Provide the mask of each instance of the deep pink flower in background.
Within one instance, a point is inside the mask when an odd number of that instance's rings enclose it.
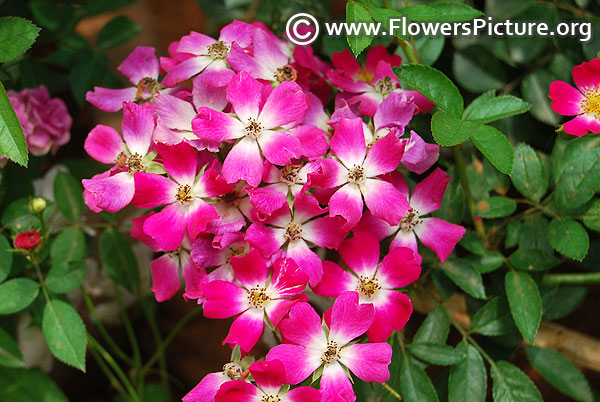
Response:
[[[39,244],[41,240],[41,235],[38,231],[34,230],[30,230],[22,232],[17,234],[14,240],[14,247],[17,249],[27,250],[31,250],[35,248]]]
[[[21,124],[27,143],[27,147],[30,153],[36,156],[46,155],[50,151],[54,154],[71,139],[70,132],[72,119],[64,102],[58,98],[51,98],[47,89],[44,85],[34,88],[27,88],[18,92],[11,90],[6,92]]]
[[[106,112],[115,112],[121,109],[124,101],[137,101],[146,100],[158,93],[161,88],[158,82],[159,70],[159,64],[155,54],[155,49],[151,47],[139,46],[118,66],[117,70],[127,77],[134,86],[122,89],[111,89],[99,87],[94,87],[94,91],[88,91],[86,94],[86,100],[98,108]]]
[[[250,251],[249,243],[243,240],[244,234],[240,232],[232,232],[212,237],[206,236],[201,236],[193,243],[191,251],[191,257],[198,266],[205,270],[215,267],[208,275],[208,281],[218,280],[230,282],[236,282],[236,277],[231,262],[231,257],[238,257],[247,255]]]
[[[336,297],[347,291],[358,291],[361,303],[372,303],[375,310],[374,321],[366,333],[371,342],[385,342],[394,330],[401,330],[404,326],[412,313],[412,305],[408,296],[396,290],[412,283],[419,277],[421,270],[419,263],[414,259],[412,250],[404,247],[397,248],[389,252],[380,263],[380,253],[379,240],[372,234],[368,232],[355,232],[354,237],[345,241],[341,246],[338,252],[351,271],[346,271],[332,261],[323,261],[324,275],[319,285],[313,288],[316,294],[328,297]]]
[[[570,134],[580,137],[589,132],[596,133],[600,133],[600,59],[595,58],[588,62],[584,62],[577,66],[573,67],[572,71],[573,79],[577,88],[577,90],[564,81],[555,81],[550,84],[549,92],[549,96],[552,100],[551,105],[552,109],[558,114],[577,117],[563,124],[564,131]]]
[[[247,375],[245,376],[241,365],[237,363],[231,362],[224,365],[223,370],[224,371],[207,374],[188,394],[183,397],[182,402],[215,402],[215,397],[221,386],[230,381],[246,381]]]
[[[311,387],[305,386],[296,388],[290,391],[286,391],[282,390],[285,377],[285,366],[278,360],[272,360],[268,361],[261,361],[253,363],[249,368],[250,373],[254,380],[256,386],[244,381],[230,381],[223,384],[220,388],[215,398],[215,402],[259,402],[263,401],[292,402],[319,402],[321,399],[319,391]]]
[[[368,382],[386,382],[390,375],[388,367],[391,361],[392,349],[388,343],[351,343],[354,339],[364,334],[373,323],[374,309],[372,304],[360,304],[358,292],[345,292],[337,298],[331,310],[331,315],[327,334],[323,329],[320,317],[308,303],[299,303],[290,310],[289,317],[282,320],[279,324],[284,343],[273,347],[267,355],[267,360],[280,360],[285,368],[285,384],[298,384],[308,377],[322,365],[323,369],[320,384],[322,402],[339,401],[352,401],[356,399],[351,383],[342,365],[359,378]]]
[[[268,268],[265,260],[256,249],[244,256],[238,257],[229,257],[239,285],[229,282],[218,280],[212,281],[203,286],[205,297],[203,308],[204,315],[209,318],[226,318],[238,315],[230,329],[229,333],[223,342],[238,345],[245,352],[252,350],[263,332],[266,316],[272,325],[276,326],[294,304],[307,298],[303,292],[308,282],[308,275],[301,271],[296,263],[291,259],[279,259],[274,262],[272,270]]]
[[[464,227],[433,217],[422,217],[440,208],[446,187],[450,179],[445,172],[438,168],[416,185],[409,200],[410,208],[400,222],[396,225],[391,225],[367,212],[358,226],[358,230],[368,231],[374,234],[381,240],[389,236],[396,234],[390,245],[391,249],[399,247],[406,247],[412,249],[419,264],[423,258],[418,254],[417,237],[427,247],[434,251],[442,262],[446,260],[466,231]],[[394,172],[385,178],[394,183],[394,187],[407,197],[409,196],[408,186],[400,172]]]

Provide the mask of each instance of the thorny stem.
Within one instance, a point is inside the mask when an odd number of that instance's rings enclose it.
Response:
[[[574,285],[595,284],[600,283],[600,272],[593,272],[591,273],[585,273],[563,274],[548,274],[543,277],[541,283],[548,286],[565,284],[570,285]]]
[[[464,192],[468,208],[475,227],[476,234],[481,238],[485,245],[487,245],[487,241],[485,229],[482,219],[475,215],[475,203],[471,191],[466,171],[466,167],[461,147],[456,145],[453,149],[453,154],[456,165]]]

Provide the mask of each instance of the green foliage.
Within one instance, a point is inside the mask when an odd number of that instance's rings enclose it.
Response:
[[[346,4],[346,21],[351,23],[356,22],[367,22],[372,20],[368,10],[360,3],[353,1],[348,1]],[[348,36],[347,40],[350,47],[355,56],[358,56],[373,40],[373,36],[368,35],[361,33],[360,35],[354,36]]]
[[[507,301],[505,297],[496,296],[488,301],[479,311],[473,315],[470,331],[484,335],[493,336],[505,335],[512,332],[517,331],[513,321]]]
[[[135,37],[142,30],[142,26],[135,23],[125,16],[117,16],[105,25],[98,35],[97,40],[97,47],[102,50],[109,49],[122,45]]]
[[[505,361],[499,361],[491,367],[491,374],[493,381],[493,400],[496,402],[541,402],[542,398],[537,388],[528,376],[515,366]]]
[[[516,210],[517,206],[515,201],[509,198],[497,196],[486,198],[479,201],[476,206],[476,215],[487,219],[505,217],[511,215]]]
[[[60,388],[48,377],[38,370],[29,370],[0,367],[0,399],[4,401],[17,402],[68,402],[67,398]]]
[[[429,377],[422,368],[415,364],[409,356],[403,356],[402,365],[400,371],[400,387],[402,394],[404,400],[408,402],[435,402],[439,401],[436,391]]]
[[[417,342],[406,345],[411,354],[423,361],[433,364],[445,366],[457,364],[464,360],[465,356],[453,348],[449,346],[437,343],[425,342]]]
[[[530,146],[521,142],[515,148],[515,161],[513,171],[511,178],[515,187],[522,195],[535,202],[540,202],[541,198],[546,194],[549,186],[549,175],[542,154],[536,151]]]
[[[61,300],[52,300],[47,303],[43,314],[42,329],[47,343],[53,355],[61,361],[78,369],[85,372],[85,359],[87,343],[87,332],[83,321],[72,305]]]
[[[25,364],[21,353],[16,342],[9,333],[4,330],[5,329],[0,328],[0,366],[16,368],[23,367]]]
[[[0,284],[0,315],[5,314],[12,314],[21,311],[31,304],[37,296],[40,289],[38,283],[28,278],[15,278]]]
[[[573,259],[581,261],[586,256],[589,246],[589,237],[584,227],[579,223],[572,219],[566,219],[554,218],[550,223],[547,234],[548,240],[554,249],[566,256]]]
[[[23,166],[27,166],[28,160],[28,153],[27,146],[22,128],[6,92],[4,86],[0,81],[0,154]]]
[[[464,360],[458,364],[451,367],[448,388],[448,402],[477,402],[485,400],[487,385],[487,374],[483,359],[478,351],[474,347],[463,340],[457,345],[456,350],[465,356]]]
[[[51,268],[46,278],[45,283],[49,291],[56,293],[67,293],[79,287],[87,275],[87,264],[83,261],[62,261]]]
[[[52,242],[50,248],[50,257],[55,262],[66,262],[82,260],[86,255],[85,240],[85,234],[79,229],[74,227],[72,228],[68,228],[59,233]]]
[[[81,217],[84,207],[83,190],[81,186],[72,175],[62,172],[58,172],[54,181],[54,195],[58,209],[64,216],[72,221],[77,221]]]
[[[0,283],[6,279],[10,273],[13,260],[13,254],[9,250],[10,246],[9,242],[4,235],[0,234]]]
[[[134,292],[139,288],[139,282],[140,282],[137,262],[130,245],[127,239],[119,232],[112,229],[107,229],[101,234],[99,242],[99,252],[102,265],[107,274],[117,283]]]
[[[448,258],[441,266],[444,273],[457,285],[464,291],[471,296],[478,299],[486,299],[486,294],[482,278],[480,273],[475,270],[468,261],[452,258]]]
[[[28,51],[35,41],[39,34],[40,29],[30,21],[22,18],[14,17],[4,17],[0,19],[0,64],[16,58]]]
[[[509,271],[505,277],[505,288],[512,316],[517,327],[526,340],[533,344],[541,319],[542,313],[542,300],[537,285],[530,275],[524,272],[516,271]]]

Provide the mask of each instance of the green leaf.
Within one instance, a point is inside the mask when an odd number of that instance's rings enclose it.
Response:
[[[557,218],[553,218],[548,228],[547,239],[555,250],[564,255],[575,260],[582,261],[586,255],[589,248],[589,237],[587,232],[583,226],[573,219]]]
[[[87,332],[83,321],[72,305],[61,300],[52,300],[46,306],[43,314],[42,329],[47,343],[54,356],[61,361],[78,369],[85,372],[85,362],[87,343]]]
[[[588,228],[596,231],[600,231],[600,199],[596,199],[591,205],[585,213],[583,217],[583,222]]]
[[[55,293],[67,293],[79,287],[87,275],[87,264],[83,261],[63,261],[53,266],[48,273],[45,282],[48,289]]]
[[[407,349],[416,357],[426,362],[437,365],[446,366],[457,364],[464,360],[465,356],[453,348],[449,346],[437,343],[428,343],[414,342],[407,345]]]
[[[512,316],[517,327],[527,341],[533,344],[541,320],[542,312],[542,302],[540,293],[537,285],[530,275],[525,272],[519,271],[509,271],[505,277],[505,288]]]
[[[531,364],[542,376],[546,381],[565,395],[578,401],[587,402],[592,402],[594,399],[589,385],[582,373],[569,361],[561,353],[549,348],[529,347],[525,349],[528,360]]]
[[[7,281],[0,285],[0,314],[11,314],[22,310],[29,306],[37,296],[39,292],[39,283],[27,278],[16,278]]]
[[[485,255],[479,256],[470,256],[466,257],[470,264],[479,272],[483,274],[491,272],[499,268],[503,265],[504,261],[504,256],[499,252],[495,250],[490,251],[486,251]]]
[[[590,150],[596,149],[600,147],[600,136],[585,136],[580,138],[564,139],[559,136],[556,139],[551,155],[552,167],[552,177],[555,183],[557,183],[565,170],[569,163],[578,159]]]
[[[65,261],[78,261],[83,259],[86,255],[85,236],[81,229],[74,227],[72,228],[68,228],[62,231],[52,242],[50,248],[50,256],[54,263],[57,263]]]
[[[107,75],[109,74],[107,57],[103,54],[94,52],[88,49],[79,52],[76,57],[70,69],[69,79],[71,86],[71,90],[80,107],[83,107],[85,103],[85,95],[87,91],[92,89],[94,85],[96,85],[106,80]]]
[[[535,202],[539,202],[547,191],[549,184],[549,175],[544,162],[540,154],[535,151],[532,147],[524,143],[519,143],[515,148],[515,161],[511,178],[515,187],[522,195]]]
[[[542,402],[542,398],[538,390],[535,385],[528,376],[515,366],[505,361],[498,361],[496,364],[491,366],[491,374],[493,381],[493,400],[496,402]]]
[[[525,100],[531,104],[531,114],[537,119],[547,124],[554,125],[558,124],[559,118],[557,114],[552,110],[548,96],[548,89],[550,84],[554,79],[551,73],[545,70],[538,70],[527,75],[523,80],[521,84],[521,94]]]
[[[587,286],[560,286],[557,291],[554,297],[546,308],[543,314],[543,319],[550,320],[558,320],[568,315],[576,310],[583,302],[587,296],[588,288]]]
[[[531,271],[543,271],[552,268],[560,263],[561,260],[538,249],[533,249],[521,247],[513,253],[509,258],[510,263],[517,269]]]
[[[439,400],[435,389],[429,377],[423,369],[412,362],[412,360],[408,357],[404,357],[400,372],[400,382],[401,394],[405,402],[438,402]]]
[[[6,368],[0,367],[0,400],[7,402],[70,402],[64,394],[62,390],[48,377],[43,373],[37,370],[28,370],[13,368]]]
[[[471,135],[471,140],[479,150],[492,164],[497,169],[501,172],[510,175],[513,167],[514,153],[512,146],[506,136],[496,128],[484,125],[478,128],[476,132]]]
[[[12,267],[13,255],[9,250],[11,246],[8,240],[4,235],[0,234],[0,282],[3,282],[8,276]]]
[[[58,172],[54,181],[54,195],[57,206],[60,212],[67,218],[72,221],[78,221],[82,214],[84,209],[83,189],[73,176],[64,172]]]
[[[470,331],[488,336],[494,336],[503,335],[517,331],[511,316],[509,307],[505,298],[497,296],[489,301],[473,316]]]
[[[136,259],[131,248],[129,241],[124,235],[113,229],[107,229],[102,234],[99,241],[99,252],[102,265],[107,274],[116,282],[124,286],[134,293],[139,287],[139,273]]]
[[[467,357],[461,363],[453,366],[450,370],[450,374],[448,388],[448,402],[479,402],[485,400],[487,388],[487,374],[483,359],[477,350],[464,339],[457,345],[456,350]]]
[[[457,285],[464,291],[473,297],[479,299],[485,299],[486,295],[481,274],[474,269],[469,263],[462,259],[448,258],[441,266],[444,273]]]
[[[479,44],[468,48],[462,51],[454,53],[452,64],[452,68],[453,74],[457,82],[463,87],[469,91],[476,93],[502,88],[506,81],[506,75],[499,61],[493,56],[489,50]]]
[[[112,0],[108,2],[105,0],[87,0],[83,6],[83,11],[86,16],[90,16],[107,12],[130,6],[137,2],[134,0]]]
[[[517,206],[516,202],[509,198],[497,196],[492,196],[479,201],[476,205],[475,214],[484,218],[488,218],[488,219],[505,217],[511,215],[516,210]]]
[[[105,25],[99,33],[96,41],[98,49],[103,50],[110,49],[121,45],[132,39],[142,31],[143,27],[125,16],[121,15],[114,18]]]
[[[0,81],[0,154],[23,166],[27,166],[28,162],[28,151],[26,142],[22,128],[4,87]]]
[[[556,186],[555,203],[559,210],[563,211],[580,207],[592,198],[600,182],[600,149],[596,148],[585,152],[575,157],[567,162],[562,173],[556,182]]]
[[[17,344],[10,334],[0,327],[0,366],[11,367],[23,367],[25,363],[22,356]]]
[[[445,344],[450,328],[450,319],[445,309],[441,306],[437,306],[428,314],[413,338],[413,342],[424,343],[432,343]]]
[[[519,98],[509,95],[505,95],[497,97],[489,97],[489,92],[482,95],[472,102],[465,110],[462,118],[469,120],[476,120],[484,123],[488,123],[511,116],[521,114],[526,112],[530,109],[531,105]]]
[[[433,116],[431,122],[431,128],[433,136],[436,142],[443,146],[454,146],[460,144],[469,138],[480,128],[481,124],[477,122],[464,121],[450,114],[443,111],[438,111]]]
[[[418,22],[423,21],[433,21],[441,17],[441,14],[435,8],[425,5],[410,5],[397,10],[409,20]]]
[[[415,64],[408,64],[400,67],[393,68],[394,72],[400,80],[404,82],[416,90],[436,105],[440,109],[448,113],[458,117],[462,115],[464,101],[458,89],[450,79],[440,71],[432,67]]]
[[[32,46],[39,34],[40,28],[27,19],[15,17],[4,17],[0,19],[0,64],[12,60],[25,53]]]
[[[368,22],[372,21],[368,10],[360,4],[353,1],[346,2],[346,21],[349,23],[353,23]],[[360,35],[352,36],[347,35],[347,40],[350,47],[355,56],[358,56],[364,49],[368,47],[373,40],[373,36],[362,33]]]
[[[435,9],[440,14],[439,21],[444,22],[454,22],[467,21],[482,15],[484,14],[482,12],[462,3],[454,2],[439,1],[434,3],[429,4],[429,6]]]

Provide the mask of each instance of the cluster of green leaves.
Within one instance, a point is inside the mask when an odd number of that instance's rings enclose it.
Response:
[[[10,315],[30,313],[34,325],[42,331],[49,349],[59,361],[85,372],[88,334],[83,320],[67,295],[81,287],[88,273],[87,258],[89,254],[90,240],[82,229],[85,206],[82,194],[83,188],[71,174],[60,171],[53,180],[53,193],[55,202],[44,200],[47,206],[41,211],[35,211],[31,196],[18,199],[9,203],[3,210],[0,219],[1,229],[0,242],[0,382],[10,381],[11,386],[0,386],[0,399],[20,402],[33,400],[28,395],[35,394],[39,400],[67,401],[66,395],[39,371],[24,369],[25,364],[15,338],[15,332]],[[136,260],[130,244],[125,237],[107,223],[108,228],[100,236],[97,247],[103,269],[115,282],[124,286],[134,294],[139,290],[139,277]],[[32,229],[41,233],[40,245],[28,252],[13,249],[12,244],[17,234]],[[36,202],[44,202],[37,198]],[[112,220],[112,215],[106,218]]]

